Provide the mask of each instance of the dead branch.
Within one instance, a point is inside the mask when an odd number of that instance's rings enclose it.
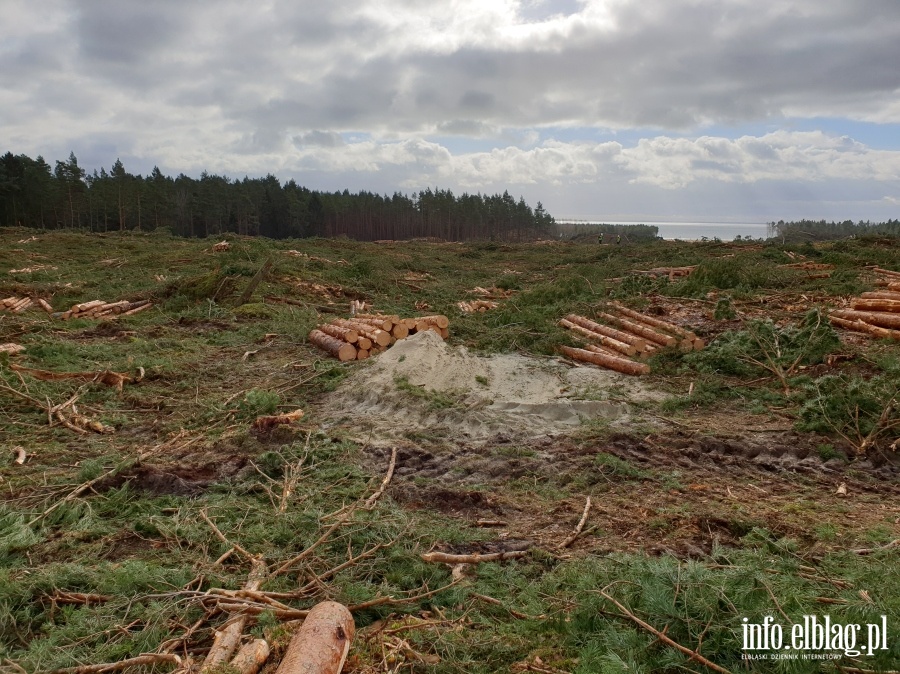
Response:
[[[182,663],[181,658],[173,654],[147,654],[113,663],[109,663],[90,665],[84,665],[73,667],[58,669],[47,672],[47,674],[104,674],[107,672],[119,671],[134,666],[149,665],[163,663],[172,663],[179,667]]]
[[[205,510],[200,510],[200,515],[204,520],[212,529],[216,536],[233,550],[238,552],[248,560],[252,562],[257,559],[257,558],[240,545],[235,543],[230,542],[207,515]]]
[[[244,645],[230,662],[230,666],[242,674],[256,674],[268,659],[270,652],[270,648],[268,642],[264,639],[256,639]]]
[[[900,539],[895,539],[890,542],[882,546],[871,548],[854,549],[852,552],[858,555],[868,555],[880,551],[900,547]]]
[[[346,522],[355,510],[356,506],[352,506],[343,513],[328,530],[327,530],[309,547],[277,568],[270,576],[275,577],[287,572],[297,564],[307,558],[316,549],[330,537],[332,533]]]
[[[524,557],[528,554],[528,550],[520,550],[518,551],[512,551],[482,554],[478,553],[470,554],[452,554],[440,552],[433,552],[422,554],[421,559],[426,562],[433,563],[444,563],[453,565],[458,564],[477,564],[485,562],[503,561],[510,559],[516,559]]]
[[[623,616],[628,618],[644,629],[651,633],[659,640],[675,648],[692,659],[721,674],[731,674],[730,671],[710,661],[696,652],[679,644],[635,615],[619,602],[606,592],[605,588],[598,591],[601,595],[612,603],[622,612]]]
[[[380,497],[384,492],[391,480],[394,472],[398,452],[397,447],[393,447],[387,472],[378,490],[369,497],[365,503],[364,508],[368,510],[372,510]]]
[[[501,601],[492,597],[476,593],[470,594],[474,598],[489,604],[498,606],[504,609],[514,617],[519,619],[530,620],[543,619],[547,616],[532,616],[515,610],[508,607]]]
[[[558,547],[558,549],[564,549],[570,546],[578,538],[582,531],[587,520],[591,505],[591,499],[588,495],[584,508],[582,516],[575,529],[572,534],[563,541]]]

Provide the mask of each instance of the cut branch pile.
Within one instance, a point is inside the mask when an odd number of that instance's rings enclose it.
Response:
[[[438,315],[410,318],[402,318],[396,315],[357,313],[348,319],[336,318],[329,323],[320,325],[309,333],[308,339],[315,346],[341,361],[362,360],[381,352],[395,343],[417,332],[432,330],[446,340],[449,336],[449,321],[446,316]]]
[[[113,319],[119,317],[130,316],[148,309],[154,306],[150,300],[140,300],[132,302],[126,300],[115,302],[107,302],[103,300],[95,300],[73,305],[69,310],[62,312],[53,312],[52,317],[64,320],[76,318],[102,318]]]
[[[874,292],[865,292],[851,301],[851,309],[838,309],[830,311],[829,320],[834,326],[875,337],[900,340],[900,272],[892,272],[875,267],[874,272],[889,276],[895,273],[898,283],[889,283],[886,290]]]
[[[651,371],[646,364],[637,361],[644,360],[660,348],[677,346],[683,351],[700,350],[705,343],[692,332],[671,323],[639,313],[616,303],[611,303],[609,308],[617,313],[597,312],[597,317],[603,324],[573,313],[568,315],[558,324],[593,342],[585,348],[560,347],[560,351],[570,358],[594,364],[626,374],[635,375],[647,374]]]

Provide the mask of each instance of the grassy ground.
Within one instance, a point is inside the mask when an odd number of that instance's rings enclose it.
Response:
[[[882,547],[900,536],[897,482],[889,431],[878,436],[869,457],[854,457],[854,414],[871,427],[900,382],[897,346],[802,327],[807,311],[871,288],[865,264],[900,269],[896,246],[880,240],[839,241],[820,246],[661,242],[637,246],[556,243],[511,245],[233,239],[229,252],[211,253],[212,241],[175,239],[163,234],[88,234],[0,230],[0,296],[34,294],[61,309],[89,299],[154,299],[153,310],[113,322],[51,320],[44,312],[0,313],[0,341],[21,343],[25,356],[0,359],[0,490],[0,667],[33,671],[111,661],[162,649],[200,659],[225,616],[204,591],[241,587],[251,567],[239,551],[222,558],[235,544],[265,559],[271,573],[263,589],[284,594],[279,601],[295,612],[327,597],[352,605],[383,601],[355,612],[358,634],[347,671],[535,672],[706,671],[704,667],[628,617],[626,610],[685,647],[732,671],[834,671],[834,661],[742,661],[742,618],[758,624],[768,615],[785,628],[811,614],[842,623],[877,624],[887,615],[890,647],[870,655],[839,649],[837,665],[879,671],[900,668],[898,548]],[[553,355],[556,345],[576,343],[555,322],[569,311],[588,315],[612,297],[637,308],[662,307],[670,318],[695,327],[711,344],[696,356],[668,353],[655,359],[648,383],[665,395],[639,404],[637,420],[627,432],[589,423],[568,438],[467,447],[441,442],[403,447],[398,465],[424,467],[400,473],[373,509],[351,508],[375,493],[389,456],[352,441],[343,430],[322,431],[320,400],[361,365],[331,361],[305,343],[305,335],[320,319],[344,314],[350,299],[364,299],[388,314],[447,313],[454,342],[478,351]],[[449,568],[420,561],[425,551],[488,552],[529,547],[517,561],[485,564],[454,585]],[[10,362],[47,370],[144,372],[120,392],[94,383],[40,380],[10,370]],[[83,433],[48,422],[46,409],[77,396],[78,413],[116,429],[110,434]],[[294,614],[275,606],[253,616],[248,629],[284,648]],[[454,306],[476,286],[514,290],[496,311],[462,315]],[[250,428],[257,415],[298,408],[307,412],[300,424],[261,435]],[[674,283],[628,275],[630,269],[700,264],[693,276]],[[829,279],[784,266],[789,253],[836,266]],[[236,308],[236,298],[269,256],[274,268],[248,304]],[[595,501],[586,532],[568,550],[556,548],[578,522],[586,495]],[[784,348],[771,370],[755,365],[761,343],[775,337]],[[762,466],[751,459],[773,442],[791,459]],[[504,520],[501,529],[476,525],[478,519]],[[23,466],[13,462],[16,446],[29,454]],[[274,573],[307,548],[308,557]]]

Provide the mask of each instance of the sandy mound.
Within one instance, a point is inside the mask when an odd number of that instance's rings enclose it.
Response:
[[[633,378],[592,367],[573,367],[561,361],[510,354],[482,357],[471,354],[463,347],[452,347],[430,330],[402,341],[361,368],[324,401],[323,414],[330,424],[343,425],[354,430],[356,435],[373,443],[405,437],[415,439],[485,440],[500,434],[519,439],[570,431],[584,420],[597,418],[616,419],[626,416],[628,409],[620,400],[646,398],[654,395]]]

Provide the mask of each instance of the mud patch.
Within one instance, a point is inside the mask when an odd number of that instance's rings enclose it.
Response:
[[[481,357],[447,344],[435,333],[426,331],[399,342],[369,365],[361,368],[321,404],[321,412],[328,426],[343,425],[371,443],[378,444],[401,438],[432,439],[448,438],[458,441],[485,441],[499,434],[521,439],[564,433],[578,427],[586,420],[602,419],[624,423],[628,418],[629,408],[619,400],[656,399],[658,395],[633,378],[592,367],[575,367],[563,361],[510,354]]]
[[[212,484],[226,480],[239,474],[248,464],[246,457],[223,457],[218,462],[201,465],[144,465],[136,466],[100,481],[93,487],[96,491],[101,492],[120,488],[126,484],[134,490],[156,495],[196,496],[207,490]]]

